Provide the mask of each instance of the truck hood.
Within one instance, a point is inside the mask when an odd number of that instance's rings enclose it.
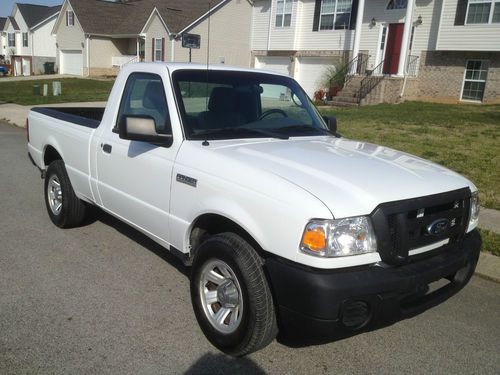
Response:
[[[476,190],[475,186],[467,179],[449,169],[409,154],[369,143],[325,136],[293,138],[288,140],[247,140],[213,141],[209,150],[222,154],[236,161],[278,176],[304,189],[322,201],[337,218],[369,214],[381,203],[435,194],[466,187],[470,187],[472,191]]]

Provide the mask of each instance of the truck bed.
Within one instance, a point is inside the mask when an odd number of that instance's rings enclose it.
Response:
[[[94,129],[98,127],[102,119],[105,108],[103,107],[39,107],[31,109],[35,112],[64,121]]]

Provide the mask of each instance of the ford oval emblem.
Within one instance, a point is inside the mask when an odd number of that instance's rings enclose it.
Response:
[[[433,221],[427,228],[427,230],[430,235],[438,235],[446,231],[450,225],[450,221],[447,219],[443,218]]]

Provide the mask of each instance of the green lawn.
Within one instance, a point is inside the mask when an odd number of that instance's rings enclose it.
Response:
[[[397,105],[383,105],[333,109],[322,109],[322,113],[332,113],[337,116],[339,132],[346,137],[380,144],[417,155],[443,165],[471,179],[479,188],[481,204],[486,207],[500,209],[500,105],[451,105],[416,102],[409,102]]]
[[[482,239],[482,251],[486,251],[498,256],[500,256],[500,235],[488,230],[480,229],[480,231]]]
[[[61,82],[62,86],[62,95],[56,97],[52,96],[52,84],[53,80],[37,80],[17,81],[9,82],[0,80],[0,101],[25,105],[48,104],[56,103],[73,102],[100,101],[106,101],[111,90],[114,80],[99,80],[68,78],[55,80]],[[49,84],[49,96],[46,97],[33,95],[33,85],[39,85],[42,92],[42,87],[45,83]]]

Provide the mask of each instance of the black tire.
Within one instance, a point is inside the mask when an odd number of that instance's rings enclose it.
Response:
[[[191,280],[191,295],[194,312],[201,328],[208,340],[216,347],[227,354],[234,356],[243,356],[263,348],[273,341],[278,332],[275,311],[271,292],[262,268],[263,261],[252,246],[239,236],[233,233],[221,233],[209,238],[199,246],[193,261]],[[204,269],[214,261],[221,261],[228,265],[233,271],[241,290],[242,311],[241,320],[235,331],[230,333],[223,333],[216,329],[209,319],[202,304],[203,296],[201,296],[202,274]]]
[[[48,214],[52,222],[57,226],[61,228],[73,228],[81,225],[85,218],[86,212],[86,204],[77,197],[73,189],[65,168],[64,162],[61,160],[57,160],[52,162],[47,169],[44,182],[44,193],[46,206]],[[62,195],[60,211],[55,213],[51,207],[49,195],[50,181],[54,178],[59,182]]]

